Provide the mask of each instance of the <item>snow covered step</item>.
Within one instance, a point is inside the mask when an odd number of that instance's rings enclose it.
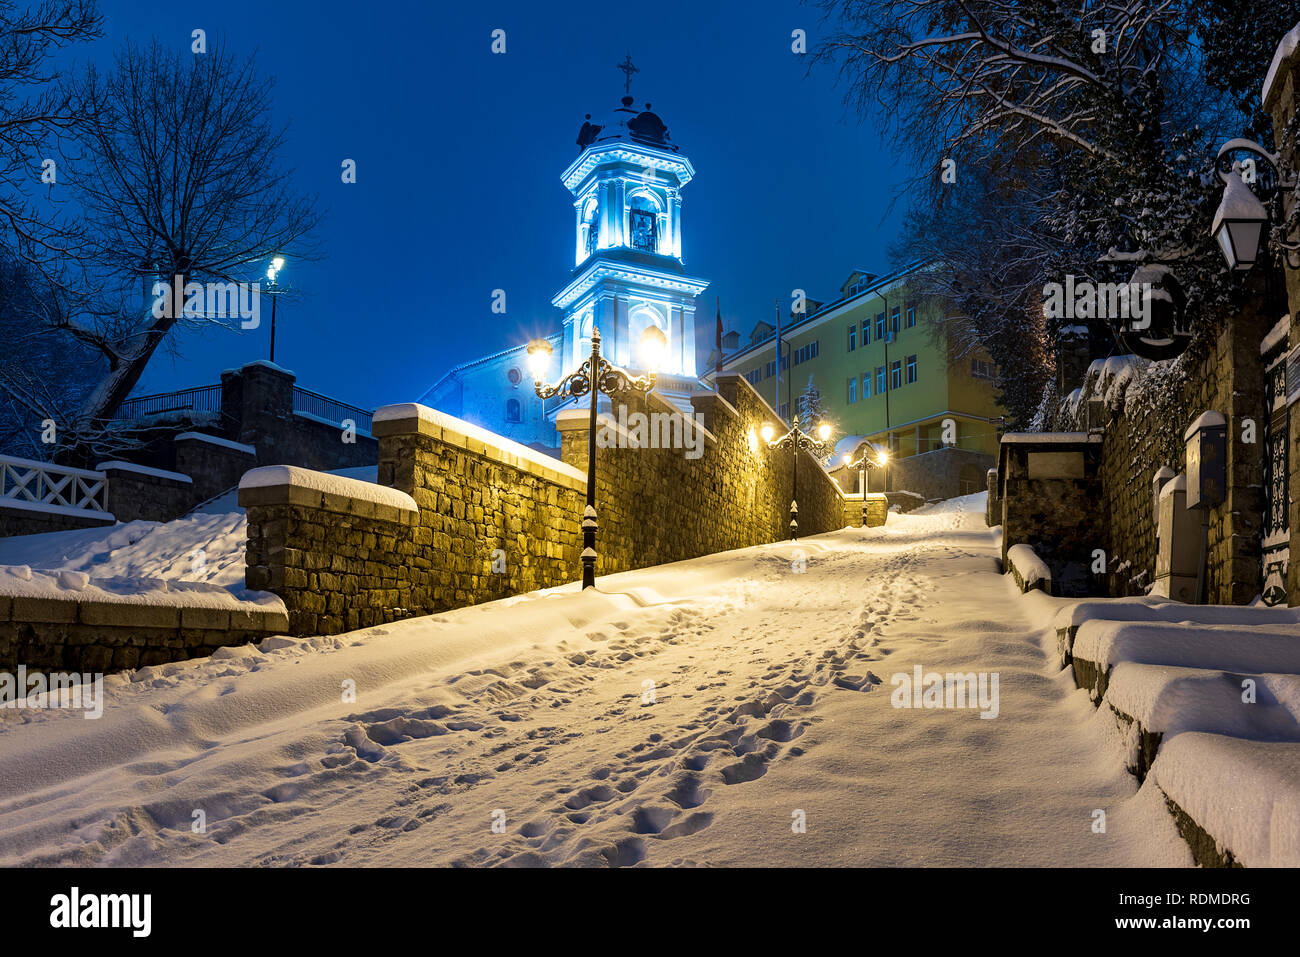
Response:
[[[1091,620],[1079,626],[1072,648],[1072,663],[1077,687],[1087,689],[1096,705],[1105,697],[1112,668],[1122,662],[1176,666],[1244,673],[1300,674],[1300,624],[1240,625],[1161,622],[1134,622]]]
[[[1065,605],[1057,614],[1054,621],[1062,667],[1070,667],[1073,645],[1078,629],[1084,622],[1096,620],[1140,622],[1163,622],[1189,624],[1258,626],[1300,624],[1300,608],[1250,606],[1190,605],[1158,597],[1135,596],[1125,598],[1084,600]]]
[[[1149,776],[1162,791],[1179,828],[1199,865],[1207,866],[1240,864],[1249,867],[1300,867],[1300,743],[1256,741],[1202,732],[1179,734],[1164,744]]]
[[[1220,733],[1249,739],[1300,742],[1300,675],[1241,672],[1122,662],[1113,668],[1104,701],[1113,713],[1129,747],[1129,770],[1141,780],[1145,777],[1161,745],[1175,735],[1195,731]]]

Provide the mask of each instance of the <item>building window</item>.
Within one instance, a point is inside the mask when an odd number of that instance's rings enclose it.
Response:
[[[658,218],[654,210],[643,208],[630,208],[628,212],[628,226],[631,237],[631,245],[633,249],[654,253],[658,251]]]
[[[507,373],[508,380],[511,386],[518,386],[522,378],[519,369],[515,368],[510,368]]]
[[[902,383],[902,364],[901,360],[895,360],[890,365],[890,389],[895,390],[900,388]]]
[[[521,410],[521,405],[518,399],[512,398],[506,402],[506,423],[519,423],[522,421]]]
[[[906,382],[910,384],[917,382],[917,355],[912,355],[907,357],[906,362]]]
[[[892,311],[891,318],[890,327],[895,335],[897,335],[900,329],[900,311],[899,307],[894,307]]]
[[[850,326],[847,331],[848,352],[853,352],[856,348],[856,326]]]
[[[819,340],[816,340],[809,345],[810,352],[809,358],[816,358],[819,353]]]
[[[852,378],[848,380],[848,403],[853,405],[857,400],[857,378]]]
[[[864,346],[868,345],[870,341],[870,322],[867,318],[861,321],[861,344]]]
[[[778,411],[778,414],[781,419],[788,421],[789,417],[789,403],[782,403]]]
[[[876,394],[883,394],[886,390],[886,371],[884,366],[878,366],[876,369]]]
[[[864,400],[871,395],[870,386],[871,388],[871,380],[870,373],[864,372],[861,376],[861,395]]]
[[[877,341],[883,340],[885,337],[885,315],[883,312],[876,315],[876,337]]]
[[[971,366],[971,373],[974,377],[992,380],[996,378],[996,368],[993,364],[977,359],[972,359]]]
[[[908,308],[906,312],[906,327],[911,328],[915,326],[916,322],[916,310],[914,306]]]

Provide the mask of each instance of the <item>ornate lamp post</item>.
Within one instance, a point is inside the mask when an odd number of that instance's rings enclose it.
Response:
[[[285,258],[277,253],[273,257],[267,271],[268,287],[268,293],[272,298],[272,308],[270,346],[270,354],[269,359],[273,364],[275,356],[276,304],[280,291],[278,285],[278,274],[283,268],[285,264]]]
[[[546,339],[533,339],[527,347],[529,365],[534,377],[536,394],[543,399],[559,396],[576,398],[590,394],[588,446],[587,500],[582,520],[583,538],[583,589],[594,587],[595,581],[597,515],[596,508],[596,432],[598,396],[602,392],[612,397],[623,392],[648,393],[654,386],[656,372],[667,345],[665,334],[655,326],[648,326],[640,339],[640,349],[647,371],[645,376],[634,376],[625,370],[613,365],[600,355],[600,331],[593,327],[590,356],[581,366],[553,386],[543,382],[552,354],[552,347]]]
[[[792,451],[792,499],[790,507],[790,540],[797,539],[798,526],[797,517],[798,512],[797,499],[797,473],[798,453],[801,448],[810,452],[824,450],[831,434],[831,428],[826,422],[818,426],[816,437],[800,430],[798,412],[793,417],[793,425],[787,432],[778,438],[773,439],[774,429],[769,423],[762,427],[761,434],[770,449],[778,449],[788,444]]]
[[[1218,173],[1226,186],[1212,226],[1212,234],[1218,243],[1230,270],[1247,272],[1256,264],[1268,227],[1275,227],[1272,239],[1285,255],[1290,268],[1300,268],[1300,243],[1290,242],[1285,234],[1286,224],[1279,194],[1282,188],[1294,188],[1297,184],[1296,175],[1285,171],[1281,159],[1250,139],[1234,138],[1219,149],[1217,160]],[[1252,190],[1245,177],[1246,163],[1236,157],[1245,154],[1257,190]]]
[[[845,466],[859,471],[860,489],[862,496],[862,526],[866,529],[868,514],[866,495],[867,491],[867,473],[868,469],[884,468],[888,460],[888,453],[881,449],[873,459],[866,450],[857,461],[851,461],[851,453],[846,453],[843,459]]]

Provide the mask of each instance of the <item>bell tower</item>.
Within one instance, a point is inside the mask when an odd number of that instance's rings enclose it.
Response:
[[[695,299],[709,284],[686,273],[683,264],[681,191],[694,176],[693,166],[670,139],[668,128],[647,102],[641,111],[635,110],[630,89],[632,74],[638,71],[629,58],[618,67],[627,75],[620,107],[597,123],[588,115],[578,135],[579,156],[561,178],[575,199],[574,270],[570,280],[551,302],[563,311],[564,334],[561,367],[568,372],[589,354],[592,327],[598,327],[611,361],[635,371],[642,369],[635,349],[646,326],[654,324],[664,333],[668,344],[655,390],[680,403],[699,387],[696,365],[694,317]]]

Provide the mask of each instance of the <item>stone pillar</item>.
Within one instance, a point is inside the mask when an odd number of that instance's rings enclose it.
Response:
[[[597,248],[604,248],[614,245],[615,226],[613,212],[614,211],[612,181],[604,180],[597,184],[598,200],[598,220],[600,224]]]
[[[626,200],[626,181],[620,178],[614,181],[615,246],[630,245],[628,233],[628,214]]]
[[[683,251],[681,217],[681,199],[680,194],[675,193],[672,198],[671,203],[673,213],[672,218],[673,223],[671,229],[674,243],[673,248],[673,255],[680,261],[683,257]]]
[[[293,413],[293,400],[294,374],[268,362],[258,361],[244,366],[239,372],[242,383],[238,441],[256,447],[259,464],[301,464],[287,459],[288,450],[278,450],[274,437],[285,428]]]
[[[581,263],[586,257],[583,229],[583,217],[582,213],[583,201],[579,200],[574,203],[575,213],[575,265]]]

